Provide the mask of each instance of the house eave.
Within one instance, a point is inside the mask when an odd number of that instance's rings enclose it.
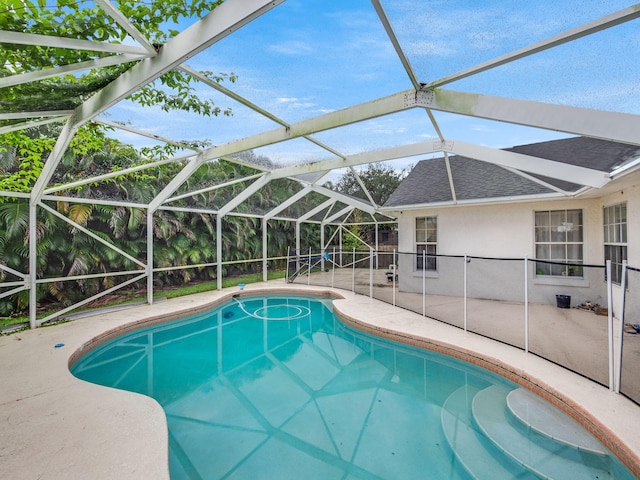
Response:
[[[525,203],[533,201],[545,201],[574,198],[574,193],[568,195],[555,192],[554,193],[518,196],[512,196],[489,198],[477,199],[459,200],[455,202],[451,201],[401,205],[395,206],[383,207],[379,209],[381,213],[392,212],[396,212],[410,210],[416,210],[434,208],[442,208],[468,206],[481,205],[489,205],[508,204]]]

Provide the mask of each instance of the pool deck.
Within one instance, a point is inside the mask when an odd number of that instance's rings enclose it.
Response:
[[[177,312],[197,309],[238,291],[236,287],[80,318],[66,323],[0,337],[0,479],[168,479],[168,441],[164,411],[153,399],[137,394],[99,386],[76,379],[69,371],[69,359],[89,341],[107,331],[117,330],[124,325]],[[335,301],[335,307],[341,315],[363,328],[380,329],[390,335],[400,335],[410,342],[421,343],[491,368],[537,391],[557,405],[578,417],[587,418],[587,426],[599,436],[608,435],[608,446],[630,460],[635,474],[640,477],[640,407],[604,387],[538,357],[509,346],[364,296],[341,290],[334,290],[341,299]],[[327,291],[331,289],[284,284],[284,279],[246,286],[247,292],[269,289],[296,291]]]

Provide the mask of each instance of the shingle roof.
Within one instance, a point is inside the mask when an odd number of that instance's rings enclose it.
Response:
[[[457,200],[485,199],[553,193],[552,189],[521,176],[500,166],[461,156],[449,156],[450,165]],[[585,137],[571,138],[513,147],[504,150],[573,165],[577,165],[605,172],[609,172],[640,155],[640,147]],[[421,160],[390,197],[384,206],[389,207],[445,202],[452,201],[452,196],[446,169],[444,158]],[[530,175],[571,193],[580,189],[582,185],[537,175]]]

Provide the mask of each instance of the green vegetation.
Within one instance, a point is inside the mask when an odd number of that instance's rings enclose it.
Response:
[[[93,2],[26,0],[5,0],[0,7],[0,30],[30,34],[47,35],[99,42],[127,42],[129,35],[117,22],[106,21],[101,7]],[[93,69],[81,75],[68,74],[7,87],[0,89],[0,110],[4,112],[62,110],[74,108],[133,66],[136,61]],[[118,6],[121,11],[158,51],[166,42],[177,35],[179,31],[171,27],[189,18],[204,16],[221,4],[223,0],[200,0],[192,3],[179,0],[152,0],[148,2],[133,0],[118,0]],[[198,98],[193,87],[194,79],[180,70],[174,70],[164,74],[154,82],[142,87],[130,99],[144,106],[158,106],[165,110],[184,110],[206,115],[231,114],[228,110],[222,111],[211,101]],[[0,77],[36,71],[104,58],[114,54],[83,49],[7,44],[3,44],[3,61],[0,65]],[[213,81],[235,81],[235,74],[200,72]]]
[[[152,228],[154,267],[168,269],[154,275],[155,289],[213,280],[217,273],[215,266],[180,269],[169,268],[193,265],[208,265],[216,263],[216,216],[202,211],[218,209],[233,199],[250,184],[250,180],[184,198],[171,204],[191,211],[161,209],[154,212],[151,225],[147,225],[146,209],[141,208],[73,202],[68,197],[107,199],[147,204],[182,167],[174,162],[147,170],[121,175],[103,182],[87,184],[61,192],[67,200],[42,202],[47,208],[37,210],[38,253],[37,278],[55,278],[111,272],[143,272],[134,258],[145,264],[147,253],[147,229]],[[54,181],[61,183],[106,171],[116,171],[142,163],[130,147],[105,139],[100,150],[70,151],[57,170]],[[27,199],[4,197],[0,203],[0,261],[9,268],[22,272],[28,272],[28,236],[29,212]],[[262,226],[259,218],[227,216],[222,219],[222,262],[236,262],[260,258],[262,254]],[[112,287],[132,277],[135,273],[125,275],[43,284],[38,287],[38,304],[56,303],[59,307],[71,304]],[[179,194],[254,174],[255,169],[220,160],[203,166],[178,190]],[[301,187],[296,182],[284,179],[270,184],[239,207],[239,211],[267,211],[276,207]],[[295,225],[291,222],[272,220],[268,226],[268,257],[286,256],[287,247],[294,244]],[[0,145],[4,145],[5,160],[0,169],[0,184],[11,182],[24,160],[18,145],[7,145],[17,137],[0,137]],[[28,291],[0,299],[0,315],[7,316],[23,313],[28,305]],[[262,267],[260,262],[229,264],[223,267],[223,278],[258,274]],[[307,245],[319,248],[316,226],[304,226],[302,235]],[[24,132],[34,138],[48,137],[54,134],[51,127],[40,127]],[[305,212],[312,208],[307,202],[318,200],[309,196],[296,207]],[[19,281],[17,277],[0,270],[0,281]],[[275,270],[284,268],[284,260],[269,267]],[[119,255],[109,244],[125,252],[130,256]],[[143,281],[133,287],[146,288]]]
[[[373,163],[356,173],[370,194],[374,202],[378,205],[383,205],[396,189],[407,174],[407,170],[398,171],[381,163]],[[335,184],[335,190],[357,197],[364,200],[368,199],[356,177],[352,170],[348,170]]]
[[[163,298],[167,299],[176,298],[183,296],[217,290],[217,281],[208,281],[181,286],[177,286],[154,293],[154,298]],[[98,310],[109,307],[141,302],[146,301],[146,296],[137,290],[132,290],[124,291],[110,297],[105,301],[97,302],[101,305],[87,308],[83,308],[74,313]],[[231,278],[227,278],[223,280],[223,288],[228,288],[236,286],[242,283],[249,284],[262,281],[262,274],[258,275],[247,275]],[[0,317],[0,331],[10,325],[25,323],[29,322],[28,314],[12,317]],[[285,278],[286,272],[283,270],[268,272],[268,280]],[[42,318],[54,311],[42,311],[37,317]]]

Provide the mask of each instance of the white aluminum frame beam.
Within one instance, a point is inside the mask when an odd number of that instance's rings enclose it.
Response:
[[[30,198],[30,194],[23,192],[16,192],[0,190],[0,197],[5,197],[22,198],[26,199]]]
[[[423,107],[436,110],[532,127],[636,145],[640,145],[640,115],[598,110],[576,107],[462,92],[442,89],[417,92],[417,102]]]
[[[158,167],[165,164],[172,163],[191,157],[194,154],[190,154],[183,157],[177,157],[148,163],[139,165],[118,171],[87,178],[66,184],[62,185],[59,185],[45,189],[44,193],[45,195],[60,191],[66,190],[87,184],[101,181],[139,171]]]
[[[107,119],[97,118],[94,122],[105,125],[132,133],[164,143],[195,152],[200,153],[201,149],[176,141],[138,129],[119,123],[106,120]]]
[[[330,159],[302,165],[298,165],[276,169],[272,171],[272,178],[293,177],[297,175],[319,172],[323,172],[335,169],[398,159],[405,158],[434,153],[442,151],[442,147],[440,142],[428,141],[430,142],[421,142],[361,153],[347,156],[345,159]]]
[[[401,111],[417,106],[413,99],[416,95],[415,89],[401,92],[375,100],[294,123],[288,126],[264,132],[212,148],[204,152],[202,161],[206,161],[232,154],[280,142],[347,125]]]
[[[330,223],[334,221],[344,215],[348,215],[342,223],[347,220],[350,214],[355,208],[351,206],[347,206],[331,216],[323,220],[323,223]]]
[[[377,209],[376,207],[362,200],[359,200],[344,194],[332,190],[322,186],[316,185],[312,186],[313,191],[346,204],[354,208],[356,208],[370,214],[376,213]]]
[[[336,203],[336,200],[330,198],[321,204],[315,207],[314,208],[298,218],[297,223],[304,222],[326,209],[331,207],[332,205]]]
[[[0,264],[0,270],[3,271],[7,272],[24,280],[26,276],[25,274],[5,265]]]
[[[147,209],[147,205],[128,201],[109,200],[103,199],[98,200],[91,198],[75,197],[71,197],[55,195],[43,195],[42,200],[45,201],[58,202],[62,201],[72,203],[99,205],[120,206],[130,208],[138,208],[143,210]]]
[[[156,51],[152,44],[148,40],[129,20],[123,13],[108,0],[95,0],[98,5],[112,18],[137,42],[147,51],[150,56],[155,56]]]
[[[269,174],[265,174],[260,178],[250,185],[232,200],[226,204],[218,210],[218,217],[220,218],[224,216],[243,202],[267,184],[271,179]]]
[[[36,71],[13,75],[6,77],[0,78],[0,88],[32,82],[72,73],[110,66],[139,60],[150,56],[147,55],[123,54],[121,55],[112,55],[107,57],[70,64]]]
[[[280,205],[274,208],[265,214],[263,218],[266,220],[268,220],[274,217],[281,212],[301,199],[312,191],[311,185],[307,185],[301,190],[290,197]]]
[[[394,48],[407,74],[415,89],[420,89],[420,83],[417,78],[409,60],[404,52],[382,5],[379,0],[370,0],[386,32],[388,37]]]
[[[350,170],[354,176],[357,182],[367,197],[367,198],[372,205],[376,208],[378,207],[377,203],[375,202],[370,193],[368,189],[367,189],[358,173],[353,167],[349,167]]]
[[[194,24],[190,26],[164,45],[155,57],[148,58],[140,62],[104,88],[100,93],[91,97],[76,110],[77,117],[79,122],[92,118],[126,97],[141,87],[155,80],[163,74],[176,67],[186,60],[196,55],[284,1],[285,0],[244,0],[240,2],[225,2]]]
[[[38,120],[34,120],[6,126],[4,127],[0,127],[0,134],[2,134],[14,131],[22,130],[33,127],[52,123],[63,122],[68,120],[68,116],[61,116],[59,117],[53,117],[45,118]]]
[[[144,48],[139,46],[91,41],[70,38],[28,33],[17,32],[0,30],[0,43],[53,47],[69,49],[118,54],[131,54],[145,56],[149,56],[149,52]]]
[[[188,192],[188,193],[177,195],[169,198],[163,203],[165,204],[179,200],[185,198],[196,196],[200,194],[230,186],[239,183],[252,180],[261,177],[265,175],[264,173],[260,173],[236,179],[226,182],[208,187]]]
[[[491,148],[459,141],[447,141],[450,146],[449,151],[458,155],[505,167],[512,168],[526,172],[555,178],[578,184],[599,188],[609,182],[608,173],[587,168],[544,159],[498,149]]]
[[[0,120],[25,119],[37,118],[46,117],[61,117],[70,116],[73,112],[73,110],[61,110],[57,111],[42,111],[22,112],[4,113],[0,113]]]
[[[575,192],[568,192],[560,188],[538,178],[528,174],[524,172],[507,166],[502,167],[530,181],[538,184],[566,196],[572,196]],[[551,175],[544,175],[548,177]]]
[[[87,304],[98,298],[100,298],[126,286],[142,279],[147,275],[146,272],[133,278],[126,280],[121,283],[74,304],[44,318],[35,321],[35,325],[31,326],[38,326],[50,320],[61,316],[68,312]]]

